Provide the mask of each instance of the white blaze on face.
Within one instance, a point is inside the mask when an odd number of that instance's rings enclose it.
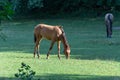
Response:
[[[67,59],[68,57],[69,59],[70,54],[70,50],[66,50],[65,54]]]

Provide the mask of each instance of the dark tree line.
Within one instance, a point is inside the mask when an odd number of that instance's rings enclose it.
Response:
[[[103,13],[106,12],[116,11],[120,11],[120,0],[43,0],[44,10],[47,10],[48,12],[57,13],[61,12],[66,13],[71,13],[75,12],[82,13],[84,14],[88,12],[88,13],[90,12],[97,13],[95,14],[100,15],[103,11]]]
[[[14,10],[16,14],[38,14],[36,13],[43,14],[41,13],[46,14],[44,13],[51,14],[57,14],[62,13],[69,14],[67,13],[72,14],[76,13],[80,14],[78,13],[82,14],[86,14],[95,13],[91,15],[98,15],[98,16],[102,14],[102,13],[114,11],[118,11],[119,13],[120,9],[120,0],[0,0],[3,1],[9,1],[11,3]]]

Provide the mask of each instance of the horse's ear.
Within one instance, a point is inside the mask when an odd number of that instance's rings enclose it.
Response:
[[[59,25],[59,28],[63,28],[63,26]]]
[[[62,33],[65,33],[63,29],[63,26],[57,26],[61,29]]]

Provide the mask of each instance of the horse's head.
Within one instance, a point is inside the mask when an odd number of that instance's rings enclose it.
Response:
[[[69,59],[70,57],[70,51],[71,53],[70,48],[68,45],[67,47],[64,51],[64,53],[66,57],[66,59]]]

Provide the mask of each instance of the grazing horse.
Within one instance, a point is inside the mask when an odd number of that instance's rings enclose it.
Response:
[[[112,32],[112,27],[113,19],[114,17],[112,13],[107,13],[105,16],[105,22],[106,28],[107,38],[111,38]]]
[[[39,42],[40,42],[42,38],[47,38],[45,39],[51,40],[51,44],[49,50],[47,54],[47,58],[46,59],[50,58],[49,57],[49,55],[55,42],[57,42],[58,53],[58,57],[60,60],[60,44],[62,41],[64,48],[64,53],[66,57],[67,60],[70,56],[70,47],[67,41],[64,30],[63,30],[62,26],[54,26],[43,24],[39,24],[35,27],[34,32],[34,40],[35,44],[34,51],[34,58],[37,52],[38,59],[39,57]]]

